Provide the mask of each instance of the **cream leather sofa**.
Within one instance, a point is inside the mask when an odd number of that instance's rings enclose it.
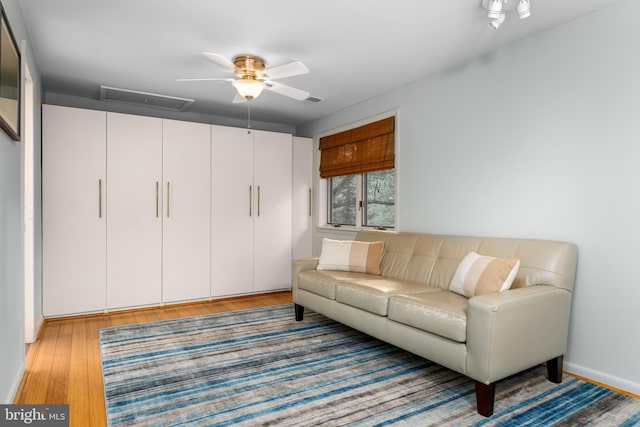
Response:
[[[381,275],[329,270],[316,270],[319,258],[295,259],[292,264],[292,286],[296,320],[302,320],[305,307],[375,337],[463,374],[475,380],[477,411],[484,416],[492,416],[496,383],[508,376],[546,362],[549,380],[558,383],[562,380],[563,356],[566,350],[569,320],[577,259],[577,246],[564,242],[521,239],[450,236],[396,232],[364,231],[355,236],[358,241],[384,241],[384,253],[381,263]],[[520,259],[520,267],[510,290],[481,295],[469,298],[449,291],[449,285],[460,261],[471,251],[490,256]]]

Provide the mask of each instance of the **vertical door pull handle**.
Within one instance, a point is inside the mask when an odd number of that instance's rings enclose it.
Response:
[[[260,185],[258,185],[257,190],[257,216],[260,217],[260,211],[261,193],[261,189]]]
[[[102,179],[99,179],[99,218],[102,218]]]
[[[252,215],[252,185],[249,185],[249,217],[253,216]]]
[[[167,185],[167,218],[171,217],[170,216],[170,200],[171,196],[170,189],[170,183],[168,180]]]
[[[311,217],[312,215],[312,188],[309,188],[308,193],[309,191],[309,205],[308,216]]]
[[[159,183],[160,182],[156,181],[155,192],[155,202],[156,218],[160,217],[159,216]]]

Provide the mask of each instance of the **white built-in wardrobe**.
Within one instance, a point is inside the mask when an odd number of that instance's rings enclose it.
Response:
[[[46,317],[96,312],[286,289],[290,288],[290,267],[292,257],[311,255],[311,140],[278,133],[58,106],[43,105],[43,312]]]

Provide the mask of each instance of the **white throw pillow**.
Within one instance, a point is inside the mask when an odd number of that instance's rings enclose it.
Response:
[[[484,294],[504,291],[510,288],[517,274],[520,264],[520,260],[515,258],[509,259],[486,256],[481,255],[475,252],[469,252],[458,266],[450,285],[449,290],[467,297]]]
[[[334,270],[358,272],[374,274],[381,274],[380,265],[383,253],[384,241],[369,242],[353,241],[345,241],[323,238],[321,254],[317,270]]]

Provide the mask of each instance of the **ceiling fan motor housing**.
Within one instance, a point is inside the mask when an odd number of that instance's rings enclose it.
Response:
[[[261,58],[256,56],[243,54],[244,55],[239,55],[233,58],[233,63],[236,69],[235,74],[240,78],[256,79],[260,77],[265,68],[265,61]]]

